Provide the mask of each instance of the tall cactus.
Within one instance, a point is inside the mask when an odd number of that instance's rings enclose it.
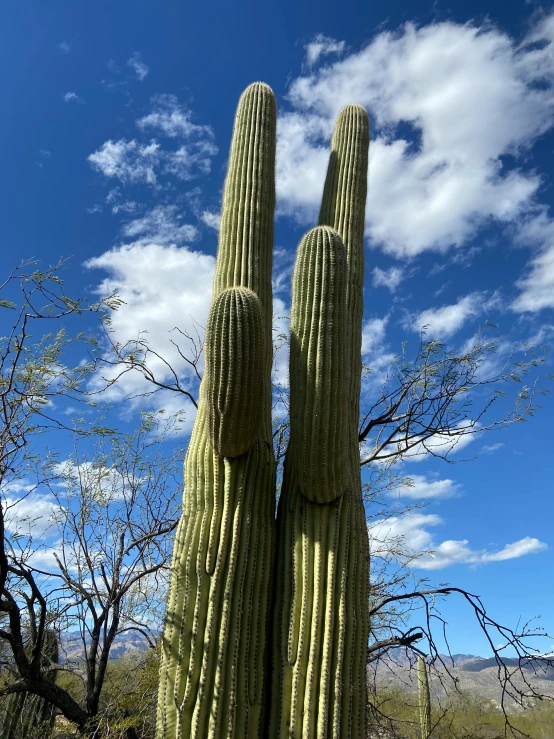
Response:
[[[199,406],[185,462],[183,511],[175,542],[162,650],[156,739],[205,739],[263,737],[262,729],[270,575],[274,535],[275,471],[271,432],[272,294],[271,280],[275,194],[275,159],[276,109],[274,95],[267,85],[255,82],[242,95],[237,110],[225,186],[212,303],[206,335],[206,373],[201,386]]]
[[[273,626],[273,653],[271,714],[268,737],[279,738],[357,739],[366,735],[366,653],[368,637],[369,548],[359,466],[358,422],[361,379],[361,350],[363,299],[363,239],[369,139],[368,115],[362,107],[352,104],[342,110],[336,122],[320,216],[320,226],[307,234],[299,246],[293,281],[290,375],[291,429],[277,518],[276,591]]]
[[[23,692],[9,695],[5,701],[4,715],[0,729],[0,739],[44,739],[51,734],[55,719],[55,707],[43,698],[35,694]],[[45,678],[50,681],[56,681],[56,670],[46,668],[49,663],[57,663],[59,658],[58,641],[55,631],[49,629],[45,632],[43,652],[46,661]]]
[[[419,711],[421,735],[421,739],[429,739],[431,732],[431,708],[430,693],[427,670],[426,664],[423,657],[419,655],[417,668],[418,690],[418,697]]]

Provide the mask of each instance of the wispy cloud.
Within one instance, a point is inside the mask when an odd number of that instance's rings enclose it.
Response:
[[[183,222],[176,206],[157,206],[142,216],[126,223],[122,230],[125,237],[133,241],[135,245],[139,244],[143,245],[152,243],[164,246],[175,244],[179,245],[188,244],[196,239],[198,235],[198,231],[195,226]]]
[[[317,34],[312,41],[305,45],[306,63],[309,68],[313,67],[322,57],[333,55],[340,55],[344,52],[346,45],[344,41],[339,41],[331,37],[326,36],[322,34]]]
[[[59,45],[58,47],[62,54],[67,54],[71,53],[72,49],[71,45],[67,42],[66,41],[62,41]]]
[[[125,184],[143,182],[154,186],[157,182],[156,171],[162,158],[160,146],[156,141],[152,141],[148,144],[142,145],[135,139],[129,141],[124,138],[117,141],[108,140],[96,151],[89,155],[88,160],[92,166],[106,177],[110,178],[115,177]]]
[[[127,66],[131,68],[134,72],[137,78],[141,81],[145,79],[149,72],[149,67],[142,61],[141,56],[139,52],[135,52],[127,61]]]
[[[394,293],[404,277],[404,270],[399,267],[391,267],[385,271],[379,267],[375,267],[372,272],[372,282],[375,287],[379,287],[382,286],[387,288]]]
[[[219,229],[221,218],[221,213],[206,210],[201,213],[200,218],[205,225],[217,231]]]
[[[391,491],[390,496],[406,498],[417,500],[442,499],[453,497],[460,493],[460,486],[452,480],[447,478],[434,480],[430,479],[423,475],[410,475],[411,485],[403,485]]]
[[[428,529],[443,524],[443,519],[434,514],[409,514],[401,517],[393,517],[375,522],[369,529],[370,539],[374,550],[385,550],[388,542],[402,537],[406,549],[413,556],[432,550],[432,553],[425,553],[411,563],[412,568],[428,570],[438,570],[457,564],[477,565],[510,560],[546,550],[548,545],[533,537],[526,537],[497,549],[475,549],[470,546],[468,540],[446,540],[440,543],[436,542],[434,536]]]
[[[135,183],[143,183],[156,186],[160,174],[171,175],[186,181],[210,173],[212,159],[218,152],[212,129],[208,126],[194,124],[191,119],[192,112],[180,105],[175,95],[156,96],[152,101],[153,109],[149,114],[137,120],[136,124],[140,131],[153,131],[164,137],[179,140],[178,149],[170,149],[163,147],[155,138],[144,144],[135,139],[108,140],[96,151],[89,155],[88,160],[93,167],[109,178],[115,177],[124,184]]]
[[[62,99],[67,103],[73,103],[84,104],[85,101],[74,92],[73,91],[69,91],[62,96]]]

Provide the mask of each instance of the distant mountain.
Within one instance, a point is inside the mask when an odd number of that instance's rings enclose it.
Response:
[[[541,680],[554,680],[554,667],[550,666],[545,667],[540,661],[531,659],[522,660],[520,664],[520,659],[512,658],[504,658],[503,662],[507,667],[516,668],[520,666],[527,671],[534,671]],[[479,672],[491,668],[497,669],[497,661],[493,658],[479,658],[463,665],[461,669],[465,671],[474,672]]]
[[[148,643],[145,637],[137,631],[127,631],[117,636],[110,651],[110,658],[115,659],[119,658],[133,651],[146,651],[148,648]],[[60,661],[62,662],[79,660],[84,659],[84,648],[81,634],[79,631],[62,633],[61,640]],[[86,634],[85,641],[88,647],[90,644],[90,637]]]
[[[495,658],[485,658],[468,654],[456,654],[451,656],[441,655],[449,673],[458,681],[460,690],[478,694],[500,705],[502,689],[498,676],[498,667]],[[372,682],[413,692],[417,690],[416,658],[408,656],[404,651],[398,650],[398,654],[392,653],[384,659],[369,666],[368,675]],[[524,678],[516,674],[513,678],[515,684],[525,689],[525,681],[529,682],[537,692],[554,697],[554,668],[550,667],[546,668],[537,660],[527,660],[521,662]],[[436,664],[430,675],[430,689],[435,698],[444,699],[444,684],[448,686],[451,693],[453,686],[440,665]],[[504,662],[512,671],[519,666],[519,660],[505,657]]]

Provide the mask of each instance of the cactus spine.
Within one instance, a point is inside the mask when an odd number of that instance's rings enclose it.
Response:
[[[0,739],[32,739],[37,736],[43,739],[51,734],[55,719],[55,707],[50,703],[38,695],[24,692],[10,694],[5,702],[4,717],[0,730]],[[57,637],[55,631],[48,629],[45,633],[44,639],[43,654],[48,664],[58,663],[59,658]],[[45,669],[45,680],[55,681],[57,671]]]
[[[417,674],[418,682],[418,697],[421,734],[422,739],[429,739],[431,731],[431,708],[430,693],[427,670],[425,661],[423,657],[419,655],[418,660]]]
[[[276,109],[274,96],[269,86],[257,82],[244,91],[237,110],[225,186],[211,311],[208,323],[206,354],[206,376],[202,383],[198,410],[185,462],[183,510],[175,541],[161,660],[156,739],[205,739],[261,737],[268,612],[275,504],[275,468],[271,439],[272,288],[271,280],[275,194],[275,163]]]
[[[368,116],[362,107],[351,104],[342,110],[336,122],[320,216],[320,226],[305,236],[300,245],[295,266],[291,328],[291,432],[277,517],[276,594],[273,629],[273,672],[269,736],[273,738],[357,739],[366,735],[366,653],[368,638],[369,547],[359,468],[358,420],[361,379],[361,347],[363,299],[363,241],[369,138]]]

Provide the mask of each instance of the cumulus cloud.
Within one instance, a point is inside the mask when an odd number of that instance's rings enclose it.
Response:
[[[139,81],[143,81],[149,72],[149,67],[142,61],[141,56],[139,52],[135,52],[127,61],[127,66],[131,68],[134,72]]]
[[[409,22],[397,31],[380,32],[364,48],[318,68],[317,63],[326,44],[313,47],[310,72],[292,82],[288,96],[293,110],[281,116],[279,124],[277,175],[279,213],[293,216],[303,223],[312,223],[317,214],[327,160],[327,146],[335,116],[343,105],[355,101],[368,108],[372,126],[366,235],[370,243],[397,257],[409,258],[430,250],[444,252],[466,246],[482,226],[494,222],[515,232],[526,218],[535,226],[537,194],[542,180],[535,172],[522,168],[518,160],[553,124],[554,13],[550,15],[530,31],[522,42],[517,42],[489,22],[484,24],[444,22],[419,27]],[[552,305],[554,249],[543,233],[538,254],[519,283],[522,294],[513,309],[536,310]],[[514,155],[517,166],[508,169],[503,156]]]
[[[6,530],[12,534],[16,533],[35,538],[40,538],[53,529],[55,515],[59,508],[56,502],[51,496],[38,493],[32,493],[21,498],[13,495],[13,489],[2,502]]]
[[[369,318],[363,323],[362,330],[362,345],[361,349],[363,357],[371,353],[375,353],[376,349],[381,347],[384,340],[388,319],[388,315],[383,318]]]
[[[422,311],[414,316],[410,316],[406,321],[406,325],[414,331],[419,333],[425,327],[430,337],[449,337],[467,325],[468,321],[480,313],[482,309],[482,297],[480,293],[475,292],[460,298],[456,303]]]
[[[74,92],[73,91],[69,91],[62,96],[64,102],[69,103],[73,102],[76,103],[80,104],[84,104],[84,100],[80,97]]]
[[[306,61],[307,66],[311,68],[324,56],[335,55],[341,55],[344,51],[346,45],[344,41],[339,41],[331,37],[328,37],[322,34],[317,34],[312,41],[305,45]]]
[[[533,537],[527,537],[506,545],[500,549],[473,549],[467,540],[446,540],[440,543],[436,542],[433,533],[427,529],[442,524],[443,520],[435,514],[408,514],[401,517],[393,517],[375,522],[369,529],[371,545],[374,551],[381,552],[387,548],[387,543],[402,539],[409,556],[415,557],[424,551],[424,554],[410,563],[413,568],[428,570],[439,570],[455,564],[465,564],[476,565],[509,560],[548,549],[546,544]]]
[[[194,379],[193,369],[182,357],[172,340],[179,344],[185,354],[190,353],[190,348],[179,334],[172,331],[176,326],[194,336],[198,329],[201,339],[210,304],[215,261],[213,257],[195,251],[174,241],[166,223],[159,225],[159,212],[127,224],[139,239],[117,247],[86,262],[86,268],[103,270],[107,275],[96,290],[103,297],[116,291],[124,303],[111,317],[112,340],[124,344],[143,335],[151,348],[159,356],[149,355],[148,368],[161,380],[171,378],[171,371],[165,362],[173,369],[186,388]],[[153,388],[136,372],[128,372],[104,396],[111,400],[118,401],[134,397]],[[187,431],[194,418],[194,408],[182,398],[171,394],[151,401],[169,410],[187,409]],[[153,234],[157,233],[165,243],[148,242],[149,228]],[[94,390],[103,387],[103,379],[96,377]],[[176,225],[182,239],[187,232],[182,226]],[[103,371],[104,377],[112,375]],[[115,367],[113,377],[118,373]]]

